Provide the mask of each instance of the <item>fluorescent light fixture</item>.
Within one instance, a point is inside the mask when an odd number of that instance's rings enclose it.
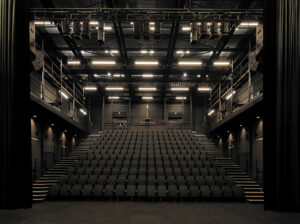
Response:
[[[110,53],[115,54],[119,53],[119,51],[117,50],[111,50]]]
[[[158,61],[135,61],[135,65],[158,65],[159,64]]]
[[[230,64],[230,62],[228,61],[215,61],[213,64],[216,66],[229,66]]]
[[[113,77],[120,78],[120,77],[124,77],[126,75],[122,74],[113,74]]]
[[[152,74],[142,74],[142,77],[145,78],[153,78],[154,75]]]
[[[78,60],[70,60],[66,63],[69,65],[80,65],[81,62]]]
[[[182,31],[190,31],[191,29],[191,27],[187,26],[183,26],[182,29]]]
[[[146,50],[141,50],[141,54],[147,54],[149,52]]]
[[[178,96],[177,95],[176,100],[186,100],[186,97]]]
[[[189,88],[187,87],[171,87],[171,91],[189,91]]]
[[[231,93],[227,95],[226,100],[229,100],[231,97],[232,99],[232,97],[236,92],[237,91],[232,91]]]
[[[177,49],[176,54],[183,54],[185,52],[182,50],[178,50]]]
[[[210,116],[215,113],[215,110],[213,109],[208,112],[208,116]]]
[[[184,53],[189,54],[190,54],[190,51],[188,50]]]
[[[67,94],[60,90],[59,91],[59,92],[63,98],[68,99],[69,98]]]
[[[199,74],[198,73],[197,78],[201,78],[201,74]]]
[[[240,26],[258,26],[259,24],[259,22],[251,21],[253,22],[242,22],[241,21]]]
[[[110,26],[106,26],[105,25],[104,30],[112,30],[112,27]]]
[[[154,54],[154,50],[150,50],[149,52],[150,54]]]
[[[120,97],[118,96],[110,96],[107,98],[112,99],[120,99]]]
[[[33,115],[33,118],[37,118],[37,115]]]
[[[34,24],[37,25],[50,25],[53,23],[49,21],[34,21]]]
[[[211,88],[209,87],[198,87],[198,91],[201,92],[207,92],[211,90]]]
[[[142,99],[145,100],[152,100],[154,98],[151,96],[143,96]]]
[[[85,86],[84,89],[86,91],[97,91],[97,86]]]
[[[155,91],[158,89],[155,87],[139,87],[138,90],[141,91]]]
[[[185,71],[183,74],[183,77],[187,77],[187,73]]]
[[[80,111],[83,115],[87,115],[87,112],[83,109],[81,107]]]
[[[93,63],[91,64],[96,65],[113,65],[117,63],[114,61],[99,61],[95,60],[91,62]]]
[[[118,87],[108,86],[110,87],[106,87],[105,90],[110,91],[123,91],[124,89],[124,87]]]
[[[155,22],[149,22],[149,25],[155,25]]]
[[[150,27],[151,32],[152,31],[155,31],[155,27]]]
[[[178,65],[202,65],[202,62],[200,61],[180,61],[179,60]]]
[[[90,20],[89,25],[98,25],[100,23],[97,21],[91,21]]]
[[[134,25],[134,22],[130,22],[131,25]]]

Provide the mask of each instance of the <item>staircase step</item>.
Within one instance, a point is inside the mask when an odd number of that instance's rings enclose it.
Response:
[[[265,193],[262,191],[244,191],[244,194],[252,194],[250,195],[255,194],[259,194],[260,195]]]
[[[248,190],[246,191],[252,191],[250,190],[257,191],[261,191],[259,190],[263,191],[263,188],[259,187],[254,187],[252,188],[246,187],[242,189],[246,190],[244,191]]]
[[[236,186],[245,187],[260,187],[260,185],[256,184],[236,184]]]
[[[44,194],[48,193],[48,190],[34,190],[31,192],[35,195],[40,194]]]
[[[36,203],[45,201],[45,198],[33,198],[33,200],[32,198],[33,202],[35,202]]]
[[[252,180],[248,181],[250,180],[243,181],[239,181],[235,180],[235,183],[238,184],[256,184],[257,182]]]
[[[32,189],[35,190],[48,190],[49,188],[49,186],[33,186]]]
[[[36,183],[56,183],[59,181],[56,179],[54,180],[38,180],[34,182]]]
[[[250,203],[264,203],[264,199],[248,199],[246,200]]]
[[[245,195],[246,198],[253,199],[263,199],[264,197],[264,195]]]

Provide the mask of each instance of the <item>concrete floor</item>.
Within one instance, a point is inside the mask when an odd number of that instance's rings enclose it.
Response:
[[[217,224],[221,223],[240,224],[275,224],[279,223],[292,224],[300,224],[300,213],[284,213],[264,211],[262,205],[256,205],[244,203],[217,203],[199,202],[195,203],[185,202],[183,203],[177,202],[110,202],[61,201],[57,202],[46,202],[34,205],[32,209],[6,210],[0,210],[0,223],[5,224],[91,224],[95,223],[100,224],[165,224]]]

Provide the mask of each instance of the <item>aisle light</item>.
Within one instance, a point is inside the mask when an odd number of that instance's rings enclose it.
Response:
[[[62,91],[60,89],[59,92],[61,95],[62,96],[64,97],[62,98],[69,99],[68,95]]]
[[[91,64],[96,65],[113,65],[117,63],[114,61],[99,61],[95,60],[91,62],[93,63]]]
[[[87,115],[87,112],[83,109],[81,107],[80,111],[83,115]]]
[[[189,88],[187,87],[173,87],[172,86],[171,91],[189,91]]]
[[[142,99],[145,100],[152,100],[154,98],[151,96],[143,96]]]
[[[198,91],[201,92],[207,92],[211,90],[211,88],[209,87],[198,87]]]
[[[123,91],[124,89],[124,87],[106,87],[105,90],[110,91]]]
[[[135,65],[158,65],[159,64],[158,61],[135,61]]]
[[[84,89],[86,91],[97,91],[97,87],[95,86],[85,86]]]
[[[230,64],[230,62],[228,61],[215,61],[213,64],[213,65],[218,66],[229,66]]]
[[[178,65],[202,65],[202,62],[200,61],[180,61],[179,60]]]
[[[155,87],[139,87],[138,90],[141,91],[155,91],[158,89]]]
[[[215,110],[213,109],[208,112],[208,116],[210,116],[215,113]]]
[[[175,98],[177,99],[175,100],[186,100],[186,97],[179,96]]]
[[[70,60],[66,63],[69,65],[80,65],[81,62],[78,60]]]
[[[232,97],[236,92],[237,91],[233,91],[229,94],[228,95],[226,98],[226,100],[229,100],[231,97],[232,99]]]

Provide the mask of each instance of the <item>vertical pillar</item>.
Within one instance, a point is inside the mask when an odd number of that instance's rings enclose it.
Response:
[[[164,111],[163,109],[164,113],[164,121],[166,125],[168,121],[168,116],[167,105],[166,98],[164,98]]]
[[[0,109],[0,195],[0,208],[8,208],[10,209],[31,207],[32,203],[31,149],[30,140],[30,77],[29,72],[32,65],[28,58],[29,54],[29,21],[27,16],[28,4],[27,0],[20,1],[12,0],[0,0],[0,50],[1,54],[0,59],[0,100],[1,104]]]
[[[128,104],[128,122],[130,125],[132,121],[131,108],[131,99],[129,99]]]
[[[191,94],[190,96],[190,109],[189,107],[190,111],[190,118],[191,126],[191,130],[194,130],[194,126],[193,111],[193,99]],[[183,102],[184,104],[184,101]]]
[[[103,94],[102,98],[102,102],[101,113],[101,130],[104,130],[104,117],[105,111],[104,113],[105,105],[105,97]]]

